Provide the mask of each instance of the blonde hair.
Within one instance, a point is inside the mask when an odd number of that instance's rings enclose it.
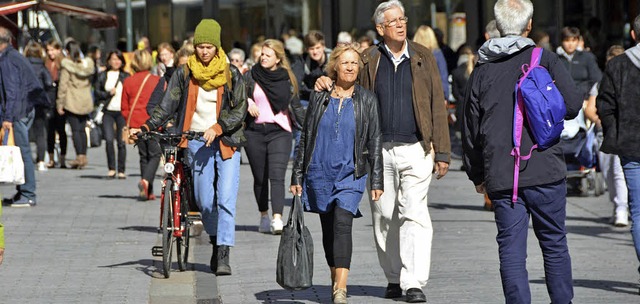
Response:
[[[131,63],[131,67],[135,73],[136,72],[147,71],[151,69],[153,65],[153,59],[151,55],[148,51],[144,50],[136,50],[134,53],[133,58]]]
[[[425,25],[421,25],[417,30],[413,38],[413,41],[422,45],[426,47],[432,51],[439,49],[438,43],[434,32],[431,27]]]
[[[262,47],[266,47],[272,49],[275,53],[276,56],[280,61],[278,65],[286,70],[289,76],[291,83],[293,87],[293,94],[297,95],[299,90],[297,81],[295,76],[291,68],[285,52],[283,43],[278,40],[274,39],[267,39],[262,43]]]
[[[335,48],[330,55],[328,62],[325,68],[325,71],[328,77],[335,81],[337,78],[337,66],[339,63],[339,59],[341,55],[348,51],[352,51],[357,54],[359,59],[360,59],[360,54],[357,47],[351,43],[347,45],[342,45]],[[358,60],[359,69],[363,68],[362,60]]]

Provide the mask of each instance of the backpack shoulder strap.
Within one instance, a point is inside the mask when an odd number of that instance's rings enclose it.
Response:
[[[535,47],[532,53],[530,61],[529,68],[532,68],[540,65],[540,63],[543,51],[543,48],[539,47]]]

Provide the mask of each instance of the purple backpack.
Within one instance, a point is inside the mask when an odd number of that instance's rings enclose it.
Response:
[[[546,68],[539,65],[543,50],[542,48],[535,48],[532,53],[530,63],[521,67],[523,75],[518,82],[515,89],[516,101],[514,109],[513,138],[514,147],[511,153],[515,160],[514,173],[514,180],[512,202],[517,202],[518,185],[520,168],[520,161],[530,159],[533,149],[545,150],[558,142],[564,125],[564,117],[566,113],[566,107],[562,95],[555,85],[554,81]],[[533,137],[534,143],[527,155],[522,156],[520,152],[521,140],[525,118]]]

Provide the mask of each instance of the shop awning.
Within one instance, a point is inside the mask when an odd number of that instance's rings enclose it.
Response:
[[[9,3],[0,5],[0,16],[13,14],[23,10],[29,9],[42,10],[53,13],[59,13],[87,21],[90,26],[94,28],[113,28],[118,26],[118,21],[116,16],[98,11],[71,5],[45,0],[33,0],[29,1]]]

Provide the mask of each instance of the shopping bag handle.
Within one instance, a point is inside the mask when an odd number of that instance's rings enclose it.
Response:
[[[0,128],[0,135],[2,138],[2,145],[5,146],[14,146],[15,144],[14,140],[13,131],[12,127],[10,127],[8,133],[7,131],[6,133],[4,128]]]

